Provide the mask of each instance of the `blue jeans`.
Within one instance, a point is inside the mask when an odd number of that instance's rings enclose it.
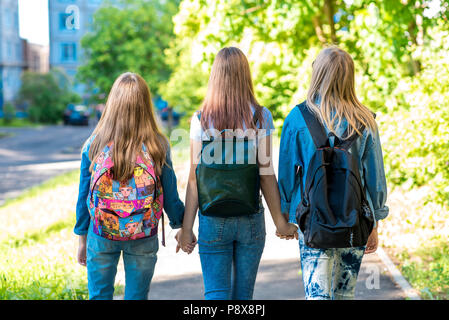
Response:
[[[199,213],[199,228],[198,243],[204,283],[206,300],[248,300],[252,299],[256,277],[265,242],[265,229],[264,210],[262,205],[260,212],[256,214],[246,216],[225,218],[204,216]]]
[[[149,292],[150,283],[152,279],[157,258],[157,253],[159,244],[157,236],[135,240],[125,241],[114,241],[103,238],[97,235],[92,231],[92,222],[89,227],[87,238],[87,267],[89,299],[94,300],[112,300],[114,291],[114,285],[117,268],[120,256],[123,250],[123,255],[125,274],[125,300],[147,300]]]
[[[299,230],[299,240],[302,274],[306,298],[308,300],[341,300],[354,299],[355,288],[360,267],[366,246],[351,248],[342,248],[320,249],[311,248],[305,245],[303,233]]]

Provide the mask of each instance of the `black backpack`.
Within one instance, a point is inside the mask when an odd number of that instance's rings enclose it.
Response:
[[[374,220],[370,209],[367,203],[359,172],[358,161],[347,151],[358,137],[357,133],[343,141],[331,133],[327,136],[324,127],[304,102],[298,106],[304,118],[317,150],[312,157],[306,172],[306,184],[304,189],[303,182],[303,172],[302,167],[299,168],[301,193],[302,200],[296,211],[296,218],[299,226],[304,235],[304,240],[306,245],[313,248],[339,248],[358,247],[366,245],[369,236],[373,228]],[[330,147],[329,137],[334,136],[334,147]],[[360,127],[362,133],[365,127]]]
[[[208,140],[202,140],[202,148],[200,156],[200,160],[196,168],[196,175],[199,207],[202,215],[220,217],[234,217],[259,213],[260,195],[260,184],[259,167],[257,163],[257,149],[248,137],[239,138],[235,136],[229,139],[220,137],[216,138],[210,136]],[[212,157],[216,155],[219,159],[218,163],[209,160],[205,158],[205,154]],[[257,124],[256,115],[252,121]],[[201,121],[201,113],[199,112],[198,117]]]

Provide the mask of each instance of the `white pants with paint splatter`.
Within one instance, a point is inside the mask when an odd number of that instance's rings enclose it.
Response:
[[[354,299],[355,288],[360,267],[364,253],[366,247],[346,248],[318,249],[312,248],[305,245],[303,235],[299,230],[299,240],[301,263],[303,281],[307,300],[333,300]]]

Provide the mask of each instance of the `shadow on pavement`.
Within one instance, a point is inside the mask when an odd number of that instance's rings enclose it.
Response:
[[[259,269],[255,286],[254,297],[255,300],[292,300],[305,299],[304,292],[300,270],[300,263],[295,259],[290,259],[286,260],[262,260]],[[364,257],[357,284],[356,291],[356,300],[395,300],[404,299],[402,292],[391,280],[389,274],[384,270],[379,270],[379,258],[375,255],[369,255]],[[180,276],[163,276],[155,277],[151,285],[150,295],[150,299],[155,300],[203,300],[204,289],[202,275],[197,273]],[[374,278],[378,277],[378,283]]]

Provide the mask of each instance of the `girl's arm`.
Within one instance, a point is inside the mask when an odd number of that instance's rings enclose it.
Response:
[[[182,224],[184,213],[184,203],[180,200],[177,188],[177,179],[173,167],[170,148],[168,147],[166,158],[166,163],[162,169],[161,180],[164,196],[163,207],[169,218],[170,222],[170,228],[175,229],[180,228]]]
[[[91,174],[89,170],[91,163],[88,154],[91,140],[85,143],[82,151],[82,155],[80,173],[79,193],[76,208],[76,224],[74,229],[74,233],[81,236],[85,236],[87,234],[90,221],[90,216],[87,205],[87,199],[89,191]]]
[[[297,174],[298,167],[301,165],[301,161],[298,150],[300,149],[294,138],[294,134],[289,129],[289,118],[288,116],[284,123],[281,136],[280,144],[278,168],[278,182],[281,198],[281,210],[283,214],[290,214],[289,222],[290,221],[296,221],[296,213],[292,214],[290,209],[293,195],[298,186],[299,181],[296,180],[300,178]]]
[[[383,157],[378,129],[374,135],[375,136],[369,135],[367,145],[362,161],[365,185],[373,206],[376,225],[378,220],[385,219],[389,213],[389,209],[386,205],[387,195],[387,186],[384,168]]]
[[[274,171],[272,162],[271,147],[271,135],[259,138],[258,155],[258,162],[260,169],[260,178],[261,188],[269,209],[274,223],[277,229],[277,235],[292,238],[293,236],[298,237],[297,228],[295,225],[288,223],[288,219],[282,214],[281,209],[280,195],[278,185]]]
[[[372,232],[369,237],[366,246],[365,254],[374,253],[378,247],[378,220],[386,218],[389,212],[389,208],[385,205],[387,198],[387,184],[384,170],[383,157],[378,129],[373,136],[370,134],[365,152],[362,158],[363,169],[364,173],[364,180],[367,192],[371,200],[374,211],[375,225]]]
[[[199,156],[201,149],[201,141],[190,139],[190,168],[186,194],[185,211],[182,229],[175,238],[179,239],[177,250],[178,252],[180,248],[189,253],[193,250],[193,248],[196,243],[196,239],[193,233],[193,227],[198,207],[198,195],[196,179],[196,168],[199,161]]]
[[[82,155],[80,173],[80,178],[79,191],[77,203],[76,208],[76,222],[74,230],[75,234],[79,235],[79,243],[77,255],[77,260],[80,265],[86,266],[86,247],[87,235],[90,222],[90,216],[87,205],[87,198],[89,193],[90,183],[91,174],[89,170],[91,163],[88,154],[91,143],[93,139],[89,139],[85,144],[82,151]]]

